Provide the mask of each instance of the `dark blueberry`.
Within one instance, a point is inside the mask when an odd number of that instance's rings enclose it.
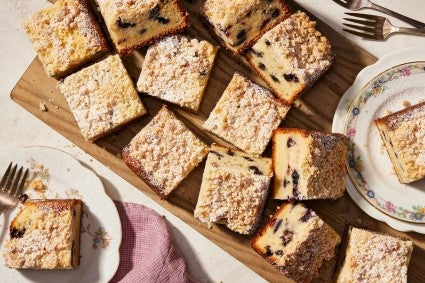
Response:
[[[264,55],[264,53],[256,50],[252,48],[251,47],[251,52],[258,57],[263,57]]]
[[[306,222],[313,217],[312,211],[311,209],[307,209],[307,210],[304,215],[300,218],[301,221]]]
[[[149,10],[148,14],[148,18],[151,19],[159,17],[160,7],[158,3],[155,7],[150,10]]]
[[[283,77],[284,77],[286,81],[291,82],[299,82],[299,78],[294,74],[290,73],[292,74],[284,74]]]
[[[248,161],[252,161],[250,162],[255,161],[249,157],[246,156],[242,157]]]
[[[201,76],[204,76],[208,74],[208,71],[204,70],[203,69],[200,73]]]
[[[140,35],[141,34],[143,34],[148,30],[146,28],[143,28],[139,30]]]
[[[234,152],[233,151],[229,149],[227,152],[228,155],[233,156],[234,156]]]
[[[280,14],[280,10],[276,8],[277,9],[272,10],[271,15],[274,19],[275,18],[279,16]]]
[[[13,238],[22,238],[26,230],[24,227],[23,230],[19,230],[15,228],[13,228],[10,234],[10,237]]]
[[[280,82],[278,78],[273,75],[270,75],[270,76],[274,82]]]
[[[260,28],[261,29],[265,28],[268,23],[269,23],[271,19],[269,18],[268,18],[264,20],[263,21]]]
[[[125,28],[123,29],[136,26],[136,23],[134,22],[128,22],[126,21],[121,19],[121,18],[120,16],[116,22],[119,28]]]
[[[275,253],[276,255],[281,256],[283,255],[283,250],[277,250]]]
[[[300,193],[297,186],[294,185],[292,195],[294,196],[290,199],[293,200],[297,200],[299,199],[299,195]]]
[[[273,233],[276,233],[279,229],[283,221],[284,220],[280,219],[279,220],[276,224],[274,228]]]
[[[266,247],[266,254],[264,255],[268,256],[272,256],[273,254],[272,250],[271,252],[271,248],[268,244]]]
[[[292,178],[294,186],[297,186],[298,184],[299,179],[299,175],[297,171],[295,169],[292,174]]]
[[[166,18],[162,17],[156,17],[155,19],[158,21],[163,24],[168,24],[170,20]]]
[[[296,143],[292,138],[288,138],[287,143],[287,147],[289,148],[296,144]]]
[[[258,66],[261,70],[266,70],[266,66],[262,63],[259,63]]]
[[[282,241],[283,246],[285,246],[291,241],[292,241],[294,233],[294,232],[291,231],[287,229],[285,229],[283,233],[283,236],[279,237],[283,240]]]
[[[249,169],[252,170],[254,174],[258,175],[262,175],[264,174],[260,171],[258,167],[254,166],[249,166]]]
[[[286,179],[284,179],[283,183],[283,187],[286,188],[289,183],[290,185],[290,182]]]
[[[229,36],[230,32],[229,32],[232,27],[232,25],[228,25],[224,28],[220,27],[218,28],[227,36]]]
[[[252,10],[248,11],[246,15],[244,17],[246,18],[251,16],[252,14]]]
[[[271,44],[269,40],[266,40],[265,43],[267,46],[270,46]]]
[[[237,39],[239,39],[246,38],[246,32],[243,28],[237,35]]]
[[[21,194],[18,198],[20,202],[24,203],[28,198],[28,195],[26,194]]]
[[[210,153],[213,154],[217,155],[220,160],[223,156],[223,155],[215,151],[211,150],[210,149]]]

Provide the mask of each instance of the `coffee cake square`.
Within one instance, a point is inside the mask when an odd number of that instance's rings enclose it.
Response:
[[[332,50],[329,40],[316,29],[316,22],[312,21],[304,12],[298,11],[264,34],[246,54],[247,59],[250,64],[265,81],[277,96],[290,105],[299,97],[299,95],[319,79],[332,64],[335,56]]]
[[[23,22],[23,26],[32,43],[37,54],[44,68],[48,75],[56,78],[60,78],[68,74],[84,64],[95,59],[104,54],[108,51],[107,41],[103,33],[92,12],[87,0],[59,0],[52,5],[37,12]]]
[[[339,272],[336,282],[340,283],[359,282],[407,282],[407,275],[408,267],[413,248],[413,242],[408,240],[404,240],[396,237],[358,228],[352,227],[348,233],[348,241],[345,258],[344,262]]]
[[[262,35],[281,21],[290,15],[290,9],[284,0],[234,0],[230,1],[224,0],[207,0],[204,4],[204,13],[207,19],[212,26],[216,34],[220,37],[227,49],[238,55],[254,44]]]
[[[273,130],[277,128],[287,114],[289,107],[273,97],[270,91],[254,83],[237,73],[235,73],[231,81],[203,126],[207,130],[237,147],[242,150],[252,154],[261,155],[272,137]]]
[[[168,196],[193,169],[198,166],[208,153],[208,147],[197,137],[164,105],[153,119],[138,133],[122,151],[122,157],[125,163],[159,195],[163,199],[167,198]]]
[[[94,141],[102,137],[146,113],[145,109],[121,60],[118,55],[111,55],[105,59],[81,70],[65,78],[59,84],[59,88],[61,92],[65,97],[84,138],[89,141]]]
[[[135,49],[148,45],[163,36],[179,32],[186,28],[189,24],[188,14],[181,5],[180,0],[170,0],[166,1],[160,0],[97,0],[98,5],[106,26],[118,53],[123,54],[128,53]]]
[[[210,225],[213,223],[225,223],[228,228],[241,234],[250,234],[255,231],[261,220],[263,210],[268,195],[269,185],[272,177],[271,158],[266,158],[256,157],[238,150],[225,147],[213,144],[207,158],[200,191],[196,207],[193,215],[201,221]]]
[[[146,93],[150,95],[175,104],[193,111],[198,112],[204,92],[208,82],[218,48],[204,40],[191,39],[181,35],[169,36],[150,46],[144,59],[141,73],[137,83],[137,87],[138,91]]]
[[[341,242],[340,236],[311,209],[300,203],[287,202],[283,204],[260,231],[252,240],[251,244],[253,249],[286,276],[296,282],[309,282],[318,275],[318,271],[322,265],[323,261],[333,259],[335,247]]]

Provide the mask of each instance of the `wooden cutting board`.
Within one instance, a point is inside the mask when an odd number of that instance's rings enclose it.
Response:
[[[144,125],[154,116],[161,106],[161,102],[153,98],[143,96],[142,99],[149,111],[148,115],[118,131],[94,143],[89,143],[83,139],[64,98],[57,90],[57,81],[46,75],[37,57],[27,69],[11,93],[12,99],[85,151],[101,162],[137,188],[263,277],[270,282],[287,281],[283,276],[250,248],[250,237],[239,235],[219,225],[209,229],[192,216],[197,201],[204,164],[195,169],[171,195],[166,202],[162,200],[124,164],[120,157],[121,150]],[[301,96],[291,109],[281,127],[295,127],[330,131],[335,110],[341,97],[354,80],[360,70],[376,61],[376,59],[322,22],[318,21],[318,29],[328,37],[333,46],[337,56],[334,66],[308,91]],[[307,205],[311,207],[342,236],[347,225],[354,225],[397,235],[412,239],[416,243],[409,269],[409,282],[425,282],[425,234],[397,232],[384,223],[375,220],[363,213],[346,193],[345,196],[335,201],[324,200],[310,201]],[[207,143],[217,142],[223,144],[224,142],[202,130],[201,125],[205,121],[232,77],[235,71],[239,72],[259,83],[264,84],[261,80],[251,69],[243,58],[234,56],[221,47],[199,114],[195,114],[184,111],[174,106],[169,106],[191,129]],[[191,16],[191,26],[188,31],[190,35],[207,40],[217,45],[218,41],[198,14],[198,6],[188,3],[193,1],[182,1]],[[139,50],[123,59],[135,83],[138,77],[145,50]],[[336,256],[333,261],[325,264],[317,281],[329,281],[339,261]],[[268,200],[264,219],[274,212],[280,201]],[[43,101],[49,111],[41,111],[39,101]],[[291,3],[293,10],[302,9],[295,4]],[[269,147],[264,155],[269,155]]]

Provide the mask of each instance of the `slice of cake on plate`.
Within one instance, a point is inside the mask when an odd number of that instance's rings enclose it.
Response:
[[[173,34],[181,31],[189,25],[188,14],[182,7],[179,0],[118,0],[97,0],[98,5],[108,31],[117,50],[121,54],[128,53],[135,49],[148,45],[163,36]]]
[[[204,13],[207,19],[212,26],[216,34],[220,37],[227,49],[236,54],[239,54],[254,44],[262,35],[281,21],[290,15],[290,9],[283,0],[234,0],[230,1],[224,0],[207,0],[204,4]]]
[[[208,152],[208,147],[197,137],[164,105],[153,119],[138,133],[122,151],[122,157],[125,163],[159,195],[163,199],[167,198],[168,196],[191,171],[204,159]]]
[[[137,87],[138,91],[146,93],[150,95],[175,104],[193,111],[198,112],[205,89],[209,79],[218,48],[204,40],[191,39],[185,36],[179,35],[175,35],[166,37],[150,46],[144,59],[141,73],[137,83]]]
[[[129,122],[145,114],[146,111],[120,58],[118,55],[110,55],[105,59],[97,63],[83,69],[67,77],[59,83],[59,88],[61,92],[65,97],[84,138],[89,141],[93,141],[102,137]]]
[[[375,120],[376,125],[386,148],[400,183],[409,183],[421,179],[425,177],[425,101],[386,116]]]
[[[339,272],[336,282],[340,283],[357,282],[407,282],[407,274],[409,261],[413,250],[413,242],[388,235],[353,227],[349,230],[348,237],[348,241],[345,258],[344,262]]]
[[[327,224],[317,216],[315,212],[300,203],[297,204],[289,202],[283,204],[267,223],[251,241],[252,248],[287,277],[297,282],[308,282],[318,275],[318,271],[324,260],[330,260],[334,255],[335,246],[339,244],[341,239],[337,233]]]
[[[261,155],[270,141],[273,132],[279,125],[287,114],[289,107],[284,104],[273,96],[270,91],[256,84],[236,72],[231,81],[208,118],[204,123],[203,127],[207,130],[220,137],[242,150],[252,154]]]
[[[207,158],[200,191],[197,204],[193,215],[201,221],[210,225],[213,223],[224,223],[229,229],[242,234],[249,234],[255,231],[261,220],[263,210],[268,194],[270,181],[272,176],[271,159],[269,158],[256,157],[238,150],[225,147],[213,144]]]
[[[331,65],[334,59],[334,54],[331,49],[331,45],[326,37],[316,30],[316,23],[310,19],[304,12],[298,11],[262,36],[258,41],[246,54],[247,60],[258,73],[267,83],[276,95],[288,104],[293,103],[301,93],[314,83]]]
[[[295,200],[318,199],[330,198],[335,199],[342,196],[345,190],[345,182],[344,178],[346,171],[345,161],[346,155],[346,139],[345,135],[319,132],[293,128],[279,128],[274,132],[272,142],[272,154],[274,175],[273,198],[287,200]]]
[[[79,266],[80,258],[80,231],[82,207],[83,203],[78,199],[49,199],[47,200],[27,200],[24,204],[23,208],[12,221],[10,225],[10,239],[6,241],[3,250],[3,256],[5,261],[5,265],[10,268],[27,269],[72,269]]]
[[[59,78],[73,71],[84,64],[106,53],[108,49],[107,41],[86,0],[59,0],[52,5],[37,12],[24,21],[23,26],[30,39],[39,58],[45,70],[49,76]]]

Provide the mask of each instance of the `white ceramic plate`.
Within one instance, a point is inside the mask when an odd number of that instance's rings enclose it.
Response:
[[[90,170],[85,167],[67,153],[55,149],[44,147],[17,147],[0,150],[0,174],[1,176],[11,161],[26,166],[31,169],[30,178],[40,180],[44,185],[40,186],[41,190],[34,190],[34,185],[28,186],[26,192],[30,198],[81,198],[84,203],[82,222],[81,247],[80,252],[80,265],[76,270],[20,270],[10,269],[4,266],[3,256],[0,256],[0,282],[9,282],[106,282],[112,278],[119,266],[119,250],[122,234],[120,219],[116,208],[113,202],[106,194],[99,178]],[[2,247],[6,238],[9,239],[8,230],[9,224],[20,208],[15,209],[0,216],[0,247]]]
[[[374,64],[366,68],[359,73],[353,85],[346,91],[337,108],[333,123],[333,132],[343,133],[349,137],[349,151],[347,161],[348,174],[347,191],[356,203],[369,215],[388,224],[398,230],[425,233],[425,180],[420,181],[409,184],[401,184],[397,178],[388,155],[374,123],[374,119],[402,109],[425,100],[425,48],[412,48],[387,55]]]

